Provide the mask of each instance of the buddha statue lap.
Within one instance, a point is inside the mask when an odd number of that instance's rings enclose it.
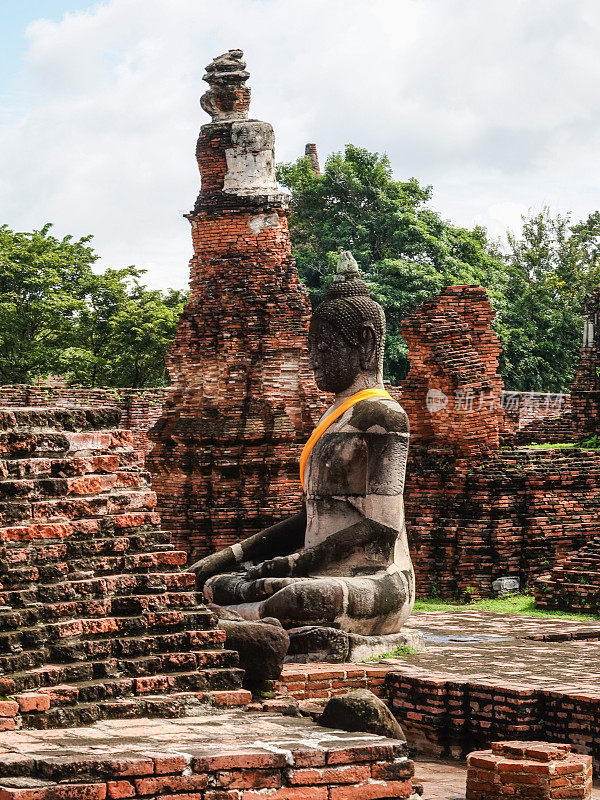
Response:
[[[324,302],[314,311],[309,330],[310,358],[318,387],[335,397],[302,453],[301,478],[305,492],[303,509],[299,514],[191,566],[208,602],[228,608],[248,620],[278,618],[285,628],[306,631],[315,627],[368,637],[397,634],[413,608],[414,578],[404,523],[403,492],[409,436],[408,419],[402,408],[384,389],[382,377],[385,318],[382,308],[371,298],[350,252],[340,254],[336,274]]]

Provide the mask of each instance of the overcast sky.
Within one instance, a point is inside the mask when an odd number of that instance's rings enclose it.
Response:
[[[433,207],[457,225],[484,224],[494,236],[518,227],[521,213],[547,206],[580,219],[600,206],[600,0],[110,0],[97,4],[74,0],[2,0],[0,7],[0,222],[24,231],[53,221],[57,235],[93,233],[103,266],[134,265],[148,269],[147,284],[154,287],[186,287],[191,246],[188,222],[181,216],[192,207],[200,185],[193,152],[200,125],[209,120],[197,103],[206,86],[201,80],[206,63],[228,48],[243,48],[251,76],[252,115],[275,125],[277,160],[292,160],[303,153],[305,142],[316,141],[321,160],[348,142],[389,154],[397,178],[415,178],[434,187]]]

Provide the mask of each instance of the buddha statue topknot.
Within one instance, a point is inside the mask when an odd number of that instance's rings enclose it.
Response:
[[[414,576],[408,549],[404,518],[403,492],[409,436],[408,419],[402,408],[384,389],[382,372],[385,335],[385,317],[382,307],[371,298],[351,252],[339,255],[336,273],[323,303],[313,313],[309,331],[309,353],[318,388],[335,396],[305,447],[300,462],[300,476],[305,494],[301,513],[199,562],[192,567],[207,600],[251,620],[276,617],[290,633],[292,660],[311,660],[311,649],[320,659],[332,658],[331,650],[347,647],[337,660],[348,657],[348,640],[371,641],[373,637],[396,635],[410,613],[414,600]],[[361,655],[372,652],[362,646]]]

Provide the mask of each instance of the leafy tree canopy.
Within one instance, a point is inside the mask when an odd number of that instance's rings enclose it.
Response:
[[[320,303],[331,280],[337,253],[342,249],[351,249],[375,298],[384,306],[388,322],[385,371],[392,383],[404,378],[408,368],[406,346],[400,334],[400,323],[418,305],[451,284],[478,284],[486,288],[497,314],[495,325],[503,347],[500,370],[508,389],[527,391],[556,391],[568,389],[576,365],[582,327],[581,311],[584,295],[600,285],[600,212],[594,212],[583,222],[571,225],[568,216],[554,216],[546,209],[525,219],[521,236],[509,235],[506,248],[489,241],[483,228],[466,229],[450,225],[428,206],[432,188],[422,186],[415,180],[395,181],[388,158],[348,144],[343,153],[334,153],[327,159],[322,176],[314,175],[309,158],[278,166],[278,180],[292,191],[290,227],[294,256],[313,303]]]
[[[583,222],[570,226],[568,216],[552,216],[547,208],[525,219],[521,237],[508,234],[508,249],[505,257],[507,273],[504,302],[497,319],[496,326],[503,345],[500,368],[508,388],[525,391],[553,391],[568,390],[577,362],[577,356],[582,334],[582,306],[585,295],[600,284],[600,212],[594,212]]]
[[[278,180],[292,191],[292,211],[290,217],[290,229],[294,254],[299,270],[314,303],[320,302],[332,278],[337,252],[347,249],[352,251],[374,296],[384,306],[388,323],[385,371],[391,381],[396,382],[405,376],[408,366],[406,346],[399,332],[400,323],[422,302],[449,285],[475,283],[485,286],[496,300],[501,297],[504,268],[498,254],[487,240],[485,229],[478,227],[472,230],[452,226],[426,205],[431,196],[431,187],[422,187],[415,178],[405,182],[394,180],[388,157],[347,144],[343,153],[334,153],[327,160],[322,175],[315,175],[308,158],[304,157],[291,164],[281,164],[278,168]]]
[[[0,378],[3,383],[28,383],[51,374],[65,375],[70,382],[91,386],[105,385],[138,387],[164,385],[168,380],[164,364],[165,353],[174,335],[177,319],[185,301],[184,293],[171,290],[165,292],[148,290],[138,282],[145,271],[131,267],[107,270],[102,274],[93,273],[92,266],[98,257],[90,246],[90,235],[76,241],[68,236],[60,240],[50,235],[51,225],[46,225],[41,230],[28,233],[13,232],[6,226],[0,227]]]

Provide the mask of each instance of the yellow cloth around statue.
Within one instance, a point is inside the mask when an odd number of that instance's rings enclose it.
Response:
[[[389,393],[384,389],[378,388],[371,388],[362,390],[350,396],[336,409],[325,416],[319,423],[311,435],[304,447],[300,459],[300,481],[304,490],[304,478],[305,466],[312,451],[317,442],[326,430],[347,410],[363,400],[370,399],[376,397],[385,397],[389,399],[393,399]]]

